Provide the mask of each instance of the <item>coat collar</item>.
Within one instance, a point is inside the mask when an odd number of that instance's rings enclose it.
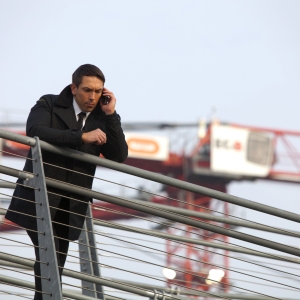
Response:
[[[77,122],[74,109],[73,106],[73,97],[70,86],[69,84],[68,86],[64,88],[60,94],[58,96],[55,104],[56,104],[53,109],[55,114],[66,124],[69,129],[76,129],[77,127]]]
[[[77,127],[77,122],[74,109],[73,106],[73,95],[71,91],[70,85],[67,85],[58,96],[55,107],[54,106],[54,111],[65,123],[70,129],[76,129]],[[88,117],[89,123],[93,123],[99,121],[104,122],[105,118],[105,115],[101,109],[99,105],[96,106],[96,107],[91,113]]]
[[[56,103],[61,106],[68,107],[73,106],[73,95],[71,91],[70,85],[69,85],[65,87],[59,95],[57,99]]]

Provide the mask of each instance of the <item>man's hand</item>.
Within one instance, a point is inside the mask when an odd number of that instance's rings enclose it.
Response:
[[[106,88],[104,87],[102,95],[104,96],[108,96],[110,99],[108,103],[109,104],[104,105],[100,99],[99,103],[102,110],[106,115],[113,114],[115,112],[116,100],[116,99],[113,93]]]
[[[98,145],[102,145],[106,143],[107,138],[105,133],[99,129],[95,129],[95,130],[85,133],[82,134],[82,139],[83,143],[90,144],[94,143],[94,144]]]

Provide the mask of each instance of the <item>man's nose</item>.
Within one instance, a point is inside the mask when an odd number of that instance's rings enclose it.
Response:
[[[95,92],[93,91],[94,92],[90,92],[89,97],[90,100],[94,100],[95,98]]]

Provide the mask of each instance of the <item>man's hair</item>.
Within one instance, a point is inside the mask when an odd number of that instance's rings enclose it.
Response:
[[[102,81],[105,82],[105,77],[101,70],[97,67],[93,65],[89,64],[85,64],[80,66],[79,66],[72,75],[72,83],[76,85],[78,87],[82,81],[83,76],[92,76],[96,77]]]

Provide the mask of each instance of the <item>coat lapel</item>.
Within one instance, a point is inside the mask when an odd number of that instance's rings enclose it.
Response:
[[[66,125],[69,129],[76,129],[77,127],[77,121],[75,116],[75,112],[73,106],[73,96],[71,92],[70,86],[67,86],[60,94],[57,99],[56,103],[53,109],[53,111]]]
[[[55,107],[53,109],[54,113],[64,122],[69,129],[77,129],[77,121],[75,116],[75,112],[73,106],[67,108]]]

